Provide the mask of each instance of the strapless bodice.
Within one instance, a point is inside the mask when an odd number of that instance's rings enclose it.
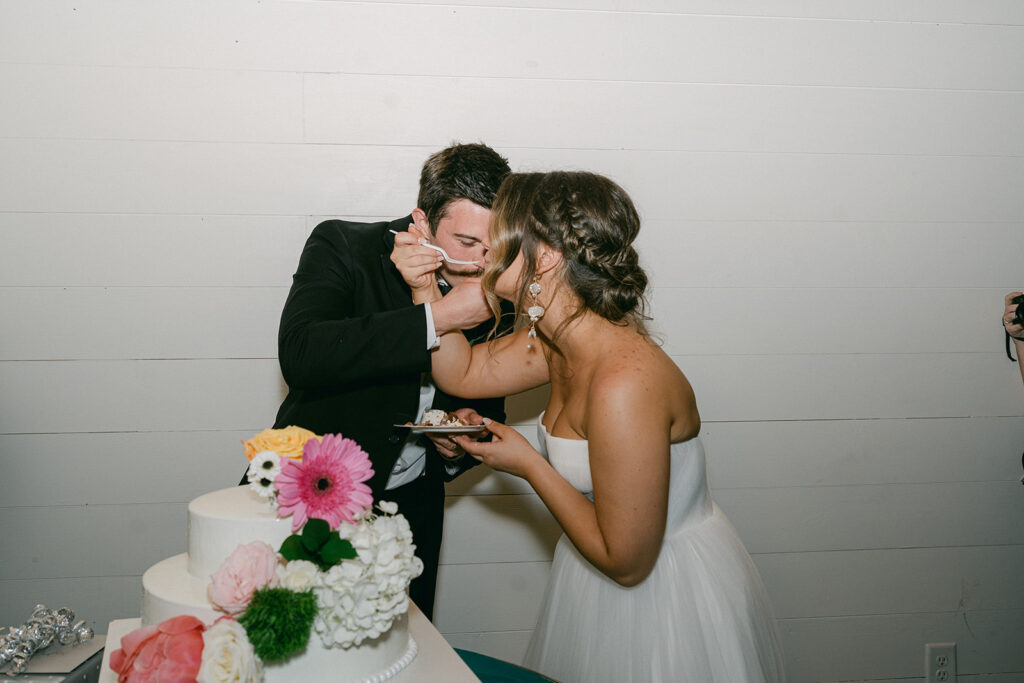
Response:
[[[705,452],[699,436],[670,446],[670,478],[667,523],[667,532],[692,523],[699,522],[713,513],[713,505],[707,486]],[[554,436],[549,434],[543,425],[543,412],[538,420],[538,440],[541,446],[541,452],[548,460],[554,469],[575,488],[593,501],[593,485],[590,468],[588,441]]]

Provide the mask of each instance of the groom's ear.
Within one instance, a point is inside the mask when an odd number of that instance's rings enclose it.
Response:
[[[425,213],[421,208],[415,208],[412,212],[413,223],[424,237],[434,237]]]

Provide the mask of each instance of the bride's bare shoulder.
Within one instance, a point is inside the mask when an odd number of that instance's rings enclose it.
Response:
[[[604,395],[621,394],[633,401],[665,402],[675,395],[682,399],[693,394],[689,382],[674,361],[658,347],[652,344],[629,344],[616,348],[605,354],[594,370],[591,382],[591,389]]]
[[[667,420],[671,426],[673,441],[686,439],[700,431],[700,422],[693,390],[685,375],[675,362],[659,347],[653,344],[628,345],[604,358],[595,370],[590,386],[589,402],[602,404],[601,410],[628,416],[645,415],[646,419]]]

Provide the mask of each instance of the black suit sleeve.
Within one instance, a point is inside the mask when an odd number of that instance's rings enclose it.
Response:
[[[365,269],[376,267],[377,263],[361,264],[353,263],[345,234],[328,223],[317,226],[306,243],[282,315],[279,333],[279,361],[284,378],[291,389],[310,389],[424,372],[429,369],[429,352],[426,346],[426,321],[424,306],[410,306],[392,310],[375,311],[356,298],[366,285],[359,280],[373,276]]]

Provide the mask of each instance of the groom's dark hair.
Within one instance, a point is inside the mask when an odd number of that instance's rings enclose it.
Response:
[[[508,161],[489,146],[481,143],[471,144],[454,144],[430,156],[424,164],[421,171],[417,206],[425,213],[431,232],[436,234],[436,228],[440,220],[444,217],[451,202],[461,199],[467,199],[484,208],[490,209],[498,189],[504,179],[510,172]]]

